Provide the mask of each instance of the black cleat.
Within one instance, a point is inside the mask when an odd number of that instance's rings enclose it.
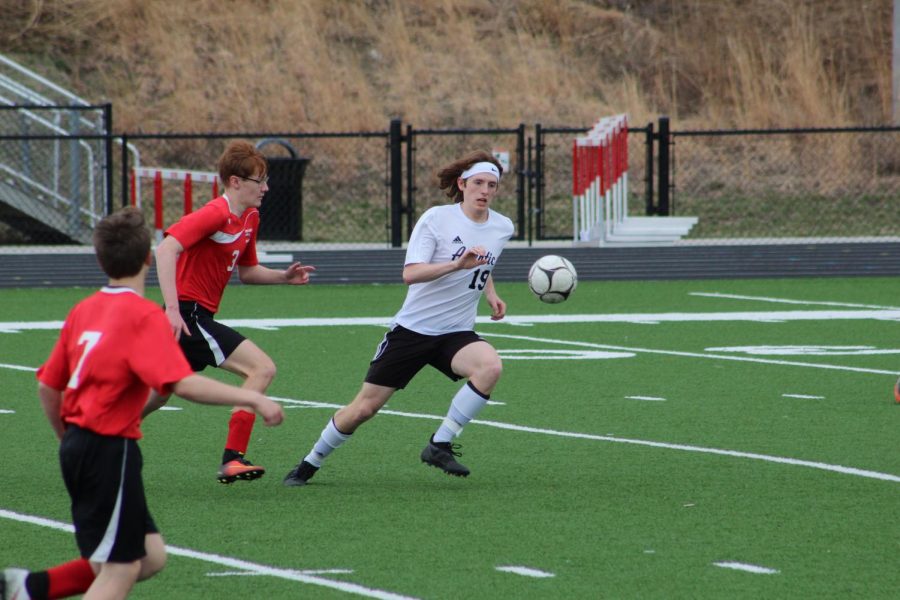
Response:
[[[307,461],[303,460],[286,475],[283,480],[283,485],[291,487],[307,485],[308,480],[320,469]]]
[[[455,460],[455,457],[459,457],[463,454],[456,451],[462,446],[448,442],[437,443],[433,441],[433,435],[428,444],[423,450],[421,454],[421,461],[427,464],[441,469],[448,474],[461,477],[469,476],[470,470]]]

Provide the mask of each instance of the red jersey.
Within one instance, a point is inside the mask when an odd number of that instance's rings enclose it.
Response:
[[[223,195],[212,200],[196,211],[185,216],[166,230],[165,234],[176,238],[184,249],[178,260],[176,274],[176,284],[179,301],[195,301],[213,313],[217,312],[225,288],[231,277],[236,265],[253,266],[259,263],[256,252],[256,240],[259,223],[259,214],[257,208],[247,208],[239,218],[230,211],[227,196]]]
[[[140,416],[151,388],[164,395],[170,393],[172,385],[193,373],[172,333],[170,325],[159,305],[138,295],[133,289],[121,287],[104,287],[75,306],[65,320],[60,336],[47,361],[37,372],[37,379],[49,387],[63,392],[61,411],[62,420],[102,435],[140,439]]]

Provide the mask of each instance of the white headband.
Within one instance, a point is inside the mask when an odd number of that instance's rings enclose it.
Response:
[[[498,182],[501,176],[498,168],[495,164],[485,161],[483,162],[478,162],[473,165],[462,173],[460,176],[463,179],[467,179],[475,174],[486,173],[492,174],[497,177]]]

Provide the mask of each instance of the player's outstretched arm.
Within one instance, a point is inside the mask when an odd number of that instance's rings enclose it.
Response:
[[[250,408],[262,417],[266,425],[273,426],[280,424],[283,420],[283,411],[281,406],[260,393],[250,390],[233,386],[196,374],[192,374],[174,384],[173,392],[182,397],[195,402],[205,404],[238,406]]]
[[[303,285],[309,283],[311,272],[316,270],[315,266],[305,265],[299,262],[295,262],[286,269],[282,270],[269,268],[262,265],[244,266],[239,266],[238,271],[241,282],[247,284],[267,285],[268,284],[280,284]]]

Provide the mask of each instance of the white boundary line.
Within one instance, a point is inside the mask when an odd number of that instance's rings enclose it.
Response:
[[[167,554],[195,559],[255,574],[263,575],[325,587],[348,593],[385,600],[412,600],[413,597],[405,596],[391,592],[370,588],[356,584],[332,580],[305,574],[299,571],[268,566],[243,560],[170,545],[166,545]],[[0,509],[0,518],[49,528],[70,533],[74,532],[73,525],[41,517]]]
[[[900,483],[900,476],[886,473],[813,461],[747,452],[688,445],[583,433],[524,426],[501,422],[476,419],[470,423],[512,431],[540,434],[575,439],[583,439],[641,446],[755,460],[778,464],[811,468],[825,471],[890,482]],[[287,404],[302,405],[314,408],[322,408],[337,409],[342,408],[343,404],[304,401],[272,396],[271,399]],[[381,409],[378,414],[441,421],[445,416]]]
[[[816,301],[769,297],[719,293],[691,292],[688,294],[692,296],[746,300],[751,300],[763,302],[803,305],[811,305],[832,306],[876,309],[897,311],[900,307],[894,306],[888,306],[828,301]]]
[[[888,310],[869,309],[865,310],[808,310],[774,311],[706,312],[635,313],[561,315],[557,314],[529,315],[507,315],[502,321],[494,322],[485,316],[477,317],[476,322],[481,325],[529,325],[539,323],[617,323],[656,324],[666,322],[723,322],[744,321],[770,323],[775,322],[830,320],[865,320],[900,321],[900,309]],[[222,319],[222,323],[234,328],[267,329],[289,327],[372,325],[386,327],[392,321],[392,317],[347,317],[343,318],[275,318],[253,319]],[[13,333],[30,330],[57,330],[61,328],[63,321],[17,321],[13,322],[0,322],[0,333]]]
[[[747,572],[757,574],[779,574],[778,570],[770,568],[744,563],[729,561],[718,562],[712,563],[714,566]]]

